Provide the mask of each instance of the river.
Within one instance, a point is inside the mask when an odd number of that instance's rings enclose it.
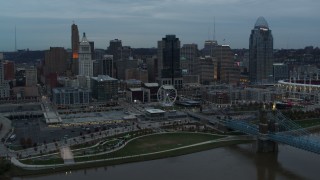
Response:
[[[252,144],[243,144],[228,147],[224,147],[201,152],[177,157],[141,162],[112,166],[88,169],[58,173],[34,177],[13,178],[13,180],[71,180],[106,179],[119,180],[126,179],[155,180],[184,180],[207,179],[240,180],[262,179],[275,180],[309,179],[320,180],[320,155],[315,154],[284,145],[279,145],[279,153],[255,153],[254,148]]]

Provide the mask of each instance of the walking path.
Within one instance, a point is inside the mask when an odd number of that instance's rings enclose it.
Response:
[[[229,136],[224,138],[213,140],[203,142],[176,148],[160,151],[148,153],[119,157],[104,159],[95,160],[89,161],[78,162],[61,164],[45,165],[32,165],[24,164],[19,161],[15,158],[11,158],[11,162],[15,165],[24,169],[33,170],[45,169],[58,167],[62,167],[67,166],[73,164],[84,164],[98,162],[106,161],[123,159],[127,159],[137,157],[145,156],[163,153],[178,150],[193,147],[202,145],[220,142],[223,142],[237,140],[252,140],[252,136]],[[123,147],[122,145],[121,149]]]
[[[69,146],[64,146],[60,148],[61,156],[64,161],[64,164],[74,164],[74,159],[73,154]]]

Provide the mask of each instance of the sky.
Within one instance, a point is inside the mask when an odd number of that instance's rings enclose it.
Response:
[[[0,51],[15,51],[15,27],[16,33],[17,49],[44,50],[53,47],[71,48],[71,26],[74,21],[78,26],[81,37],[84,31],[89,41],[94,41],[96,48],[106,49],[112,39],[122,39],[122,44],[136,48],[148,48],[157,46],[157,42],[167,34],[174,34],[180,39],[181,44],[196,43],[199,48],[203,47],[204,41],[215,37],[219,44],[228,44],[232,48],[248,48],[250,32],[259,16],[263,16],[267,21],[272,32],[274,40],[274,48],[303,48],[310,45],[320,48],[320,0],[315,0],[0,0]]]

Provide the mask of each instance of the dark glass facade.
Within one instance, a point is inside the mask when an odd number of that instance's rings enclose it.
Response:
[[[273,37],[270,29],[269,28],[267,23],[263,17],[259,17],[256,23],[254,28],[251,32],[249,46],[249,78],[252,84],[258,84],[269,83],[273,81]]]

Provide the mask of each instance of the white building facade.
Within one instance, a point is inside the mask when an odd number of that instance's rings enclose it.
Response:
[[[84,32],[83,37],[79,45],[79,75],[84,76],[86,76],[88,80],[87,83],[86,87],[89,88],[90,88],[90,78],[93,77],[93,62],[92,60],[90,44],[86,37],[85,33]]]

